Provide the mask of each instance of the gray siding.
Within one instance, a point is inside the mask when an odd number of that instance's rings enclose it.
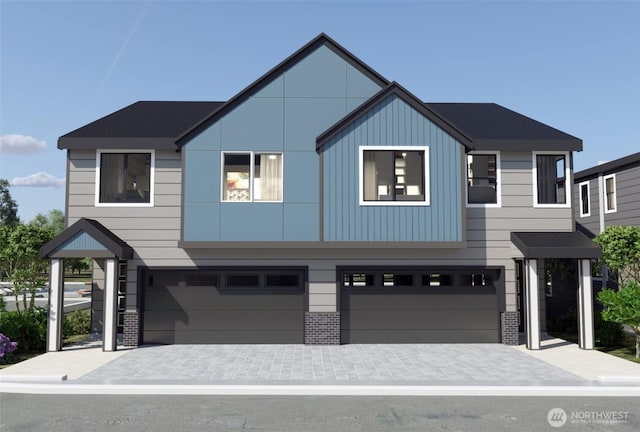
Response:
[[[629,225],[640,226],[640,166],[636,166],[621,170],[616,173],[616,184],[617,206],[616,212],[605,214],[605,225],[620,225],[627,226]]]
[[[598,178],[597,177],[575,183],[572,195],[573,195],[573,206],[575,210],[575,217],[577,223],[594,235],[598,234],[600,227],[600,208],[599,193]],[[589,181],[590,193],[590,215],[585,217],[580,216],[580,193],[579,184],[586,181]]]

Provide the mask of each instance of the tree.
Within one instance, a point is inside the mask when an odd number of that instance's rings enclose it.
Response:
[[[604,308],[602,312],[602,316],[605,320],[629,325],[635,331],[635,355],[636,359],[640,358],[640,282],[633,281],[626,284],[623,288],[618,291],[607,289],[600,291],[597,296],[598,301],[603,304]]]
[[[18,208],[16,202],[12,198],[10,194],[8,180],[4,179],[0,179],[0,226],[7,226],[12,227],[17,225],[20,221],[17,214]]]
[[[54,209],[49,211],[47,215],[41,214],[43,213],[38,213],[30,223],[39,226],[48,227],[52,229],[55,235],[59,234],[64,230],[65,226],[65,216],[62,210]]]
[[[603,258],[606,265],[611,271],[617,272],[620,286],[625,286],[628,282],[635,281],[640,282],[640,227],[632,226],[609,226],[593,240],[602,247],[603,253]]]
[[[47,266],[47,261],[40,258],[39,251],[41,247],[55,236],[52,229],[31,224],[20,224],[11,229],[3,228],[0,254],[5,257],[11,263],[7,268],[10,280],[13,284],[13,291],[16,298],[16,309],[19,313],[21,309],[20,300],[24,310],[30,310],[34,308],[36,289],[44,286],[47,282],[46,270]]]

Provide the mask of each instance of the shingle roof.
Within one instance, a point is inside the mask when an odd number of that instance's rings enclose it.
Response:
[[[636,165],[640,164],[640,152],[639,152],[608,162],[574,173],[574,182],[602,173],[603,174],[610,172],[619,170],[619,169],[629,165]]]
[[[58,148],[125,148],[132,145],[138,148],[162,148],[175,149],[175,142],[178,137],[195,124],[218,109],[225,102],[189,101],[139,101],[60,137],[58,141]]]
[[[546,150],[582,150],[582,141],[578,138],[494,103],[433,103],[427,102],[426,105],[432,109],[470,137],[476,150],[510,150],[517,151]]]
[[[371,109],[375,105],[391,95],[395,95],[401,99],[452,136],[464,145],[470,150],[472,149],[470,139],[462,130],[458,129],[437,113],[419,100],[411,93],[394,81],[374,95],[349,114],[340,120],[316,138],[316,150],[319,151],[323,145],[346,127]]]

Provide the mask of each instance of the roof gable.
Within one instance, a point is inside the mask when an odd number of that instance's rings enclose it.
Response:
[[[368,100],[316,138],[316,150],[320,151],[322,146],[348,126],[366,113],[378,103],[391,95],[395,95],[457,140],[470,150],[474,149],[468,136],[426,105],[396,82],[392,82]]]
[[[271,83],[283,73],[290,69],[321,46],[325,46],[342,58],[373,81],[382,86],[387,86],[390,82],[324,33],[322,33],[315,38],[233,97],[229,101],[222,105],[208,116],[196,124],[176,139],[176,144],[178,148],[182,147],[193,137],[251,97]]]
[[[90,219],[82,218],[66,229],[40,249],[40,258],[86,257],[117,257],[123,259],[131,259],[133,256],[133,249],[125,242],[118,237],[97,221]]]

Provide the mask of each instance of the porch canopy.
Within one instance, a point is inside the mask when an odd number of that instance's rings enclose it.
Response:
[[[50,259],[50,277],[49,310],[47,340],[47,351],[61,351],[64,279],[64,258],[82,258],[105,259],[104,329],[103,334],[103,350],[112,351],[116,350],[117,329],[116,325],[117,297],[116,293],[117,269],[118,260],[125,260],[133,258],[133,249],[125,242],[97,221],[90,219],[82,218],[70,226],[40,249],[40,256],[44,259]]]
[[[581,232],[511,232],[511,240],[514,246],[524,255],[525,320],[527,337],[527,349],[540,349],[540,282],[541,278],[539,274],[540,269],[538,260],[547,258],[576,259],[578,263],[578,308],[579,346],[583,349],[594,349],[593,294],[591,271],[591,260],[603,257],[601,248]]]

